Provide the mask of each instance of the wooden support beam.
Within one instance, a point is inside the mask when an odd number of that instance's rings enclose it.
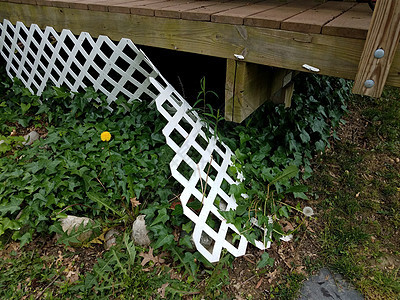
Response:
[[[390,0],[382,1],[377,1],[360,61],[353,89],[353,93],[376,97],[380,97],[384,87],[398,47],[400,36],[400,0]]]
[[[268,67],[229,59],[227,60],[225,93],[225,119],[229,121],[240,123],[268,99],[268,86],[269,76]]]
[[[284,103],[289,106],[293,92],[292,79],[294,75],[292,71],[284,69],[274,68],[264,66],[230,59],[227,60],[225,94],[225,119],[231,121],[239,123],[244,120],[267,100],[273,101],[275,103]]]

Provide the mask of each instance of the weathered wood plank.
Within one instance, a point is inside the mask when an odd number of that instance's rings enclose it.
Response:
[[[221,2],[213,1],[193,1],[195,2],[190,2],[173,6],[159,9],[155,11],[155,16],[162,17],[173,18],[177,18],[177,19],[181,18],[181,13],[185,11],[199,9],[207,7],[213,5],[218,4]]]
[[[400,1],[396,0],[388,0],[384,1],[377,1],[371,22],[366,41],[361,58],[353,89],[354,93],[376,97],[380,97],[384,88],[389,71],[400,40]],[[383,58],[374,54],[377,49],[384,50]],[[372,80],[373,86],[368,86],[365,84],[367,80]]]
[[[291,0],[269,0],[245,6],[241,7],[234,8],[229,10],[217,13],[212,15],[211,20],[214,22],[232,24],[242,25],[244,22],[244,18],[258,13],[266,11],[285,4]]]
[[[310,0],[306,1],[297,1],[291,2],[285,5],[279,6],[275,8],[256,14],[250,16],[245,18],[244,23],[245,25],[252,26],[272,28],[280,28],[281,22],[300,13],[312,8],[320,4],[321,4],[321,0]]]
[[[322,29],[323,25],[327,23],[351,8],[355,5],[355,3],[349,2],[343,2],[329,1],[311,9],[283,21],[281,25],[281,29],[302,32],[316,33],[320,33]]]
[[[355,6],[349,10],[325,25],[322,30],[323,35],[324,34],[345,37],[349,37],[356,38],[365,39],[367,35],[368,29],[372,16],[372,12],[367,3],[360,3]]]
[[[127,0],[129,1],[125,1],[118,4],[114,4],[109,6],[109,12],[118,13],[126,13],[130,14],[132,8],[137,8],[143,5],[154,3],[164,2],[166,0],[139,0],[135,1],[131,0]]]
[[[220,3],[213,5],[190,10],[181,13],[181,18],[186,20],[209,21],[211,20],[211,15],[214,14],[224,11],[226,11],[233,8],[245,6],[252,2],[249,1],[245,2],[247,1],[233,0],[235,1],[219,1]]]
[[[144,4],[139,5],[137,6],[133,6],[131,9],[131,14],[141,15],[148,16],[154,16],[155,14],[155,10],[160,9],[166,7],[173,6],[181,3],[185,3],[187,1],[185,0],[166,0],[168,1],[156,2],[151,2]]]
[[[227,61],[225,93],[225,119],[234,122],[240,123],[264,103],[267,101],[272,101],[276,103],[285,103],[289,105],[293,91],[292,81],[293,71],[277,68],[275,68],[228,59]]]
[[[270,80],[270,75],[269,68],[265,66],[259,65],[228,59],[227,62],[225,91],[225,120],[241,123],[245,119],[267,100],[270,92],[268,83]]]
[[[358,68],[359,59],[363,50],[364,40],[317,34],[308,34],[272,29],[207,22],[200,22],[178,19],[172,19],[93,11],[18,4],[0,2],[0,20],[6,18],[12,22],[21,21],[28,26],[33,23],[38,24],[42,29],[46,26],[52,26],[57,30],[68,29],[77,34],[83,31],[89,32],[93,36],[106,35],[115,40],[123,38],[130,38],[137,44],[157,47],[232,59],[234,54],[243,54],[246,62],[266,65],[293,70],[306,71],[301,67],[305,63],[318,67],[321,74],[345,78],[354,79]],[[400,52],[397,50],[387,81],[389,85],[400,86]]]

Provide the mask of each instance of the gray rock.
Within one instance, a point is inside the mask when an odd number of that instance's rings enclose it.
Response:
[[[327,269],[323,267],[318,275],[314,275],[305,282],[304,283],[300,293],[301,295],[299,300],[321,300],[325,299],[334,300],[362,300],[364,299],[363,295],[352,287],[351,284],[344,280],[340,274],[332,273]]]
[[[104,246],[106,250],[109,250],[112,246],[116,245],[116,236],[120,235],[120,232],[117,230],[113,228],[114,229],[110,229],[105,235],[105,242]]]
[[[60,221],[63,231],[67,233],[67,234],[71,234],[72,230],[77,231],[82,222],[85,227],[90,221],[94,225],[94,221],[89,218],[85,217],[79,217],[68,215],[68,216]],[[77,238],[81,243],[87,241],[88,241],[92,234],[92,230],[89,230],[82,232]],[[75,246],[79,244],[76,244],[76,245],[71,243],[71,246]]]
[[[139,215],[134,222],[132,226],[132,238],[135,244],[141,246],[149,246],[151,241],[150,240],[148,235],[148,231],[146,227],[145,220],[145,215]]]
[[[213,244],[214,240],[206,233],[203,231],[201,236],[200,239],[200,244],[204,246],[206,249],[210,249],[210,248]]]
[[[28,145],[34,144],[33,143],[33,142],[39,139],[40,135],[35,131],[31,131],[30,133],[24,136],[25,142],[21,143],[27,146]]]

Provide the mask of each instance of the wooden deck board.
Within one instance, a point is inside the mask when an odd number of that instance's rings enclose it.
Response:
[[[354,6],[354,2],[343,2],[331,1],[321,4],[322,0],[212,0],[96,0],[0,0],[0,2],[18,3],[35,5],[98,11],[170,18],[199,21],[210,21],[219,23],[281,29],[291,31],[314,33],[347,37],[365,39],[372,13],[367,4],[358,4]]]
[[[126,0],[124,1],[120,1],[120,3],[112,3],[114,4],[108,6],[108,11],[114,13],[125,13],[129,14],[131,13],[131,9],[132,7],[136,7],[141,4],[145,3],[149,3],[149,1],[153,1],[151,2],[154,3],[165,1],[166,0],[142,0],[134,1],[130,0]]]
[[[199,8],[186,11],[181,14],[182,19],[190,20],[203,21],[211,21],[211,15],[215,14],[232,9],[240,7],[244,7],[247,5],[254,3],[254,1],[245,1],[230,1],[224,2],[218,1],[219,3],[210,6],[204,7]]]
[[[155,16],[180,19],[181,17],[182,12],[199,9],[218,4],[221,2],[213,1],[195,1],[193,2],[192,2],[181,4],[156,10],[155,12]]]
[[[346,11],[353,7],[356,3],[348,2],[342,2],[330,1],[313,8],[288,19],[284,20],[281,25],[281,29],[294,31],[314,33],[319,33],[322,31],[322,27],[326,24],[342,14]]]
[[[211,16],[211,20],[214,22],[230,24],[235,24],[240,25],[244,24],[244,19],[249,16],[266,11],[285,4],[288,2],[294,0],[268,0],[249,5],[235,8],[225,11],[214,14]]]
[[[153,3],[150,3],[142,5],[138,5],[137,7],[132,7],[131,10],[131,14],[141,15],[150,16],[155,16],[155,11],[161,9],[187,3],[193,1],[187,0],[169,0],[165,1]]]
[[[322,3],[317,0],[310,0],[308,1],[296,1],[277,7],[273,9],[256,14],[245,18],[244,25],[279,29],[281,26],[281,22],[303,12],[316,6]]]
[[[370,22],[371,22],[372,14],[368,4],[360,3],[355,6],[349,10],[328,23],[324,26],[322,30],[322,34],[338,36],[364,39],[366,38]]]

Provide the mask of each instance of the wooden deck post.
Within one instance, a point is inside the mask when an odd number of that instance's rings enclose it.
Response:
[[[293,76],[293,71],[249,63],[231,59],[227,59],[225,93],[225,120],[240,123],[265,102],[269,100],[275,103],[285,103],[285,105],[290,106],[290,102],[293,91],[293,85],[291,81]]]
[[[361,57],[352,93],[366,95],[374,97],[380,97],[386,82],[391,66],[394,57],[399,43],[400,35],[400,0],[390,0],[382,1],[377,1],[370,25],[367,37]]]

